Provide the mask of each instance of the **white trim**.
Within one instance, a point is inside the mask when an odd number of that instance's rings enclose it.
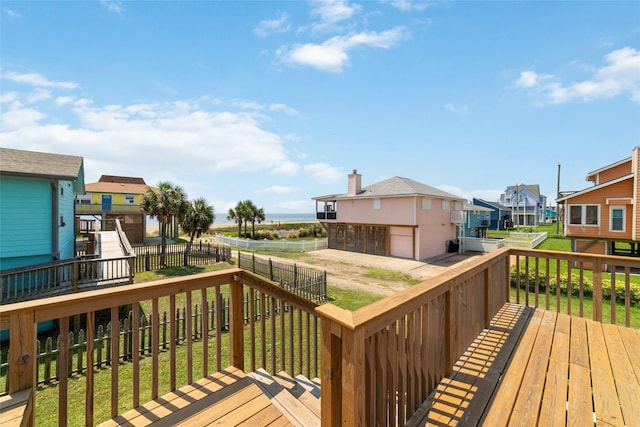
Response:
[[[601,227],[601,205],[597,204],[574,204],[572,205],[568,205],[566,210],[567,212],[567,216],[568,222],[566,222],[567,226],[580,227]],[[587,206],[597,206],[597,215],[596,224],[585,224],[586,214],[586,210]],[[578,224],[571,222],[571,217],[570,212],[572,207],[581,207],[580,223]]]
[[[628,205],[633,204],[633,199],[630,197],[616,197],[612,198],[606,198],[606,205],[621,204]]]

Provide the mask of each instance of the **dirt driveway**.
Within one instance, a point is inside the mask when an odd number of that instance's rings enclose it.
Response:
[[[482,255],[477,253],[450,254],[422,261],[417,261],[399,258],[369,255],[330,249],[325,249],[307,252],[301,257],[294,260],[270,257],[275,261],[286,263],[294,262],[300,266],[327,271],[327,280],[329,285],[349,289],[356,289],[387,296],[412,286],[404,281],[389,280],[367,277],[366,275],[373,267],[403,273],[416,279],[423,280],[439,275],[451,266],[464,264],[471,259]]]

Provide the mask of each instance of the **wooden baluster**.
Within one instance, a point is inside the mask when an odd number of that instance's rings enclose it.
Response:
[[[208,329],[208,310],[207,289],[205,288],[201,289],[202,312],[201,321],[202,343],[202,378],[206,377],[208,374],[208,347],[209,343],[208,338],[209,338]]]
[[[86,349],[87,353],[85,397],[85,425],[93,425],[94,423],[93,417],[94,409],[94,350],[95,328],[95,314],[93,311],[86,314]]]
[[[110,337],[111,383],[111,417],[115,417],[118,413],[119,382],[119,330],[118,311],[118,307],[111,307],[111,333]]]
[[[159,375],[159,305],[158,298],[152,298],[152,307],[151,320],[150,324],[151,328],[150,334],[151,338],[152,370],[152,399],[156,399],[159,394],[158,379]]]
[[[229,326],[231,343],[230,344],[230,364],[240,370],[244,370],[244,347],[243,296],[243,283],[234,279],[230,284],[230,303]]]
[[[176,388],[176,361],[177,363],[176,354],[177,328],[176,303],[176,298],[175,294],[171,294],[169,298],[169,302],[170,306],[169,312],[171,313],[170,331],[169,333],[170,337],[169,341],[170,363],[170,390],[175,392]]]
[[[193,360],[193,329],[192,306],[192,295],[191,291],[186,291],[186,342],[187,346],[186,351],[187,379],[187,383],[190,384],[193,382],[192,366]]]
[[[133,391],[133,408],[140,406],[140,328],[140,306],[139,302],[134,302],[132,308],[132,322],[131,326],[132,330],[131,337],[131,349],[132,353],[133,375],[132,381]]]

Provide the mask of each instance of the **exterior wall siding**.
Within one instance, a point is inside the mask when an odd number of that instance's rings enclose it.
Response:
[[[632,171],[632,161],[628,161],[618,165],[602,171],[598,173],[598,183],[601,184],[620,177],[630,174]]]
[[[73,191],[73,183],[69,181],[60,181],[58,192],[58,222],[59,244],[60,259],[72,259],[75,255],[75,220],[74,207],[75,199]],[[60,219],[62,218],[65,225],[61,226]]]
[[[2,220],[0,224],[0,269],[6,269],[38,263],[51,261],[51,238],[52,234],[51,213],[51,187],[49,181],[30,178],[2,177],[0,188],[0,216]],[[73,229],[73,215],[69,219]]]
[[[631,230],[634,240],[640,240],[640,169],[640,150],[637,146],[633,151],[632,162],[632,170],[634,175],[633,182],[633,189],[632,193],[634,202],[632,207],[633,211],[632,215],[633,219]]]
[[[626,240],[633,238],[632,228],[633,216],[634,214],[632,205],[627,205],[625,232],[610,232],[610,206],[606,204],[606,198],[628,198],[633,192],[633,181],[630,179],[607,187],[600,191],[589,192],[570,199],[566,207],[567,217],[565,224],[565,233],[567,237],[582,237],[598,239],[599,238],[605,239]],[[587,226],[573,225],[569,224],[568,217],[571,205],[600,205],[599,220],[599,225],[595,226]]]
[[[380,199],[380,209],[374,209],[374,199],[372,198],[353,200],[354,199],[340,200],[337,209],[340,222],[364,224],[397,225],[411,225],[415,224],[415,219],[413,214],[415,210],[414,202],[414,198],[405,197],[403,198],[384,198]]]

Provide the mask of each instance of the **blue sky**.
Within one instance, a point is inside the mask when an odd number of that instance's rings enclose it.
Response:
[[[640,144],[640,1],[552,2],[467,1],[463,2],[375,1],[3,1],[0,5],[0,94],[1,98],[0,145],[6,147],[84,156],[86,182],[95,182],[101,174],[143,177],[151,185],[167,180],[184,187],[190,198],[205,197],[214,207],[221,221],[238,200],[250,199],[267,212],[315,212],[314,196],[347,192],[347,175],[356,168],[366,186],[394,176],[407,177],[470,199],[474,197],[496,200],[509,184],[538,184],[551,201],[555,198],[558,162],[561,166],[561,191],[587,188],[586,173],[630,156],[633,147]]]

